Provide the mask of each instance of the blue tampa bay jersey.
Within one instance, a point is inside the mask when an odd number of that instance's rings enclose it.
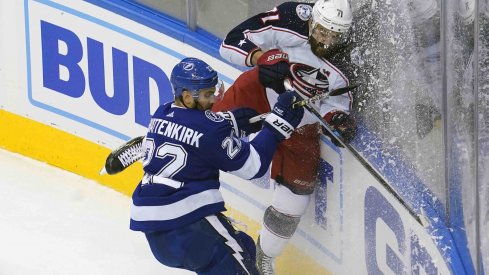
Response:
[[[228,172],[245,179],[259,178],[267,171],[279,140],[273,132],[264,127],[254,139],[250,142],[239,139],[235,134],[230,123],[221,116],[210,111],[201,111],[179,107],[170,102],[159,107],[152,117],[144,143],[144,149],[145,155],[143,163],[145,173],[142,180],[136,188],[133,194],[133,205],[131,209],[131,221],[130,226],[131,230],[144,231],[168,230],[192,223],[202,218],[225,210],[223,198],[219,190],[219,170]]]

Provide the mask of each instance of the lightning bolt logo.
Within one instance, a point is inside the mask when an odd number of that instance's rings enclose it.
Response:
[[[250,274],[246,267],[245,266],[243,261],[244,259],[242,255],[241,254],[243,251],[241,247],[235,239],[231,236],[227,230],[215,215],[211,216],[207,216],[206,219],[217,231],[220,235],[224,237],[226,240],[225,244],[231,248],[234,252],[233,256],[248,274]]]

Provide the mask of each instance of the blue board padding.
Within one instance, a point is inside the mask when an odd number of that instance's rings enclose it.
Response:
[[[409,205],[419,214],[421,214],[421,206],[430,222],[430,226],[426,229],[430,235],[435,236],[437,247],[453,274],[475,274],[470,272],[471,260],[469,251],[467,246],[462,245],[458,246],[456,242],[462,238],[456,238],[447,226],[448,222],[446,218],[444,205],[439,200],[421,180],[415,173],[414,169],[398,150],[392,147],[386,147],[382,145],[382,140],[366,128],[365,124],[360,121],[356,136],[352,143],[353,147],[357,149],[384,177],[393,188],[405,201]],[[457,234],[462,233],[458,230]]]
[[[456,132],[450,148],[452,148],[449,154],[452,161],[450,172],[449,196],[450,210],[450,219],[449,221],[456,247],[464,264],[467,274],[475,274],[476,272],[469,249],[468,237],[465,229],[464,206],[462,197],[463,191],[463,177],[464,169],[468,166],[464,159],[466,152],[463,152],[462,147],[457,144],[467,144]]]

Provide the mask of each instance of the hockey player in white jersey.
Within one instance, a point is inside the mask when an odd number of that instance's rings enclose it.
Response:
[[[339,63],[333,64],[329,58],[345,44],[346,34],[352,22],[352,12],[349,0],[319,0],[315,4],[292,2],[286,2],[267,12],[261,13],[246,20],[231,30],[222,43],[220,49],[221,56],[230,61],[239,65],[251,67],[257,65],[254,69],[244,73],[224,95],[223,102],[216,102],[214,109],[230,109],[234,107],[273,104],[280,93],[284,91],[283,79],[291,75],[290,64],[301,63],[320,70],[310,70],[309,82],[320,80],[331,90],[349,85],[349,81],[338,67]],[[292,138],[281,144],[272,162],[271,177],[276,184],[272,204],[264,212],[263,225],[257,245],[257,264],[261,274],[274,274],[273,264],[275,257],[279,256],[294,233],[308,205],[317,181],[319,155],[318,130],[317,120],[307,120],[305,116]],[[317,109],[324,118],[329,123],[348,141],[355,136],[356,121],[349,115],[352,101],[351,94],[345,94],[321,102]],[[251,79],[258,79],[261,84],[267,88],[256,89],[257,96],[249,96],[248,84],[254,81],[239,81],[246,78]],[[306,98],[312,95],[300,94]]]
[[[171,79],[175,100],[160,106],[152,117],[144,143],[144,177],[134,191],[130,225],[130,229],[144,232],[153,254],[159,262],[167,266],[189,270],[202,274],[256,274],[254,241],[247,234],[235,230],[224,215],[225,207],[220,191],[219,169],[246,179],[260,177],[267,171],[278,144],[289,137],[293,130],[301,121],[304,111],[301,107],[292,110],[291,106],[295,99],[295,95],[287,91],[280,96],[271,113],[263,123],[263,128],[251,142],[238,139],[237,133],[244,131],[251,131],[253,127],[248,121],[255,113],[246,108],[237,109],[225,114],[230,120],[210,111],[218,82],[217,73],[207,63],[195,58],[185,58],[173,68]]]

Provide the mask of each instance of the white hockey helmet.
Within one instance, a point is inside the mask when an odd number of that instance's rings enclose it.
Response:
[[[409,12],[410,12],[412,19],[415,24],[420,23],[427,20],[435,15],[438,9],[438,7],[437,0],[409,0],[408,3]]]
[[[471,24],[474,21],[475,17],[475,0],[459,0],[458,7],[458,13],[462,20],[465,25]]]
[[[318,24],[329,30],[337,32],[343,33],[347,31],[351,25],[352,21],[352,11],[351,6],[348,0],[319,0],[313,5],[312,16],[312,25],[311,30]]]

